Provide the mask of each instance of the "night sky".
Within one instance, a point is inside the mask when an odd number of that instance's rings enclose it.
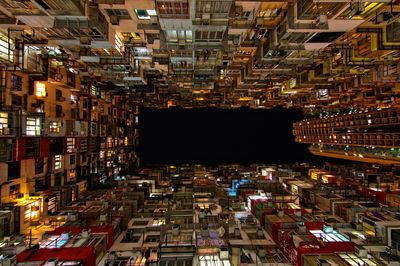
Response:
[[[156,164],[174,164],[193,163],[209,164],[236,163],[244,164],[259,163],[276,163],[307,162],[316,159],[307,149],[307,145],[295,143],[292,133],[292,123],[303,118],[302,110],[276,109],[267,110],[261,109],[251,109],[247,108],[231,109],[204,108],[200,109],[185,109],[178,107],[163,110],[142,108],[139,120],[140,135],[138,151],[142,166]]]

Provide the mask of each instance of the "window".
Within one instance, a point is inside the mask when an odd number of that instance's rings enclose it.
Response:
[[[44,172],[44,159],[40,157],[36,157],[38,158],[35,158],[35,175],[40,174]]]
[[[93,122],[91,124],[91,136],[97,136],[97,124]]]
[[[0,135],[6,135],[10,133],[9,131],[8,124],[8,113],[0,112]]]
[[[223,31],[196,31],[196,41],[221,41],[222,37],[223,37]]]
[[[61,122],[55,121],[51,121],[49,124],[49,132],[52,133],[60,133],[61,131]]]
[[[14,49],[13,44],[13,40],[8,38],[6,34],[0,33],[0,58],[2,59],[11,61],[13,57],[13,51]]]
[[[75,73],[68,71],[66,72],[67,76],[67,85],[73,87],[75,87],[76,81]]]
[[[69,152],[70,153],[75,151],[75,138],[67,138],[67,152]]]
[[[20,192],[20,184],[15,184],[17,185],[13,185],[9,186],[9,197],[12,198],[17,198]]]
[[[81,155],[81,163],[86,163],[88,158],[86,155]]]
[[[176,1],[172,2],[168,1],[157,1],[157,5],[159,12],[160,19],[161,18],[189,18],[189,5],[187,0],[184,0],[180,1]]]
[[[74,155],[70,155],[70,163],[71,167],[73,165],[75,165],[76,160],[76,156]]]
[[[25,147],[25,157],[36,157],[40,155],[39,150],[40,152],[40,138],[26,138]]]
[[[112,137],[108,137],[107,140],[107,148],[112,148],[113,146],[113,141]]]
[[[7,163],[8,169],[7,176],[8,174],[8,180],[11,180],[20,178],[20,161],[16,161],[18,162],[9,162]]]
[[[56,117],[62,117],[63,115],[63,110],[61,105],[56,105]]]
[[[130,20],[131,18],[129,14],[128,10],[124,9],[106,9],[106,11],[109,17],[113,16],[117,16],[118,20]]]
[[[41,82],[36,82],[35,85],[35,95],[38,97],[46,97],[47,93],[46,92],[46,87],[45,83]]]
[[[22,106],[22,98],[23,97],[19,96],[13,94],[11,99],[12,103],[12,105],[18,106]]]
[[[63,173],[58,173],[54,175],[54,186],[60,186],[62,185]]]
[[[149,10],[139,9],[135,9],[135,12],[138,18],[138,19],[147,20],[145,19],[150,19],[150,16],[156,16],[157,14],[156,10],[151,9]]]
[[[41,119],[38,117],[27,117],[26,124],[26,135],[29,136],[40,136],[41,134]]]
[[[86,152],[87,150],[87,139],[85,138],[81,138],[80,143],[80,152]]]
[[[62,168],[62,155],[55,155],[54,160],[54,169],[57,170],[58,170]]]
[[[20,76],[13,74],[12,74],[11,78],[12,86],[12,90],[17,91],[21,91],[22,89],[22,78]]]
[[[167,41],[172,42],[177,42],[182,40],[188,42],[192,42],[193,39],[191,30],[168,30],[166,31],[167,37]]]
[[[56,90],[56,101],[62,101],[63,99],[62,91],[57,89]]]
[[[91,95],[96,96],[97,94],[97,88],[96,87],[92,85],[91,88]]]

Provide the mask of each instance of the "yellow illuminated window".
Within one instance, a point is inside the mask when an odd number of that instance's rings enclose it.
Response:
[[[13,58],[13,46],[14,48],[13,40],[8,38],[6,34],[0,33],[0,58],[5,60],[9,60]]]
[[[0,135],[4,135],[8,134],[7,129],[8,131],[8,113],[0,113]]]
[[[73,152],[75,149],[75,138],[67,138],[67,152]]]
[[[49,132],[52,133],[60,133],[61,129],[61,122],[53,121],[49,123]]]
[[[113,139],[110,137],[108,137],[107,140],[107,148],[112,148],[113,146]]]
[[[36,82],[35,87],[35,95],[38,97],[46,97],[46,87],[45,83],[40,82]]]

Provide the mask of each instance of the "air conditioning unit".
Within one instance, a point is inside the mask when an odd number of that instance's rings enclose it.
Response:
[[[9,135],[10,133],[10,128],[6,127],[2,129],[2,134],[5,135]]]
[[[318,261],[317,266],[330,266],[331,265],[327,260],[323,259],[318,259]]]
[[[45,263],[46,266],[57,266],[59,261],[59,259],[57,258],[49,258]]]
[[[99,221],[102,222],[106,222],[107,220],[107,215],[105,214],[101,214],[99,218]]]
[[[264,19],[263,17],[257,17],[256,20],[256,26],[262,26],[263,25]]]
[[[153,16],[151,17],[150,18],[150,24],[153,25],[158,25],[158,21],[157,16]]]
[[[202,16],[202,20],[210,20],[211,18],[211,17],[210,13],[203,13]]]
[[[377,24],[380,24],[384,22],[385,22],[384,13],[379,13],[381,14],[378,14],[375,20],[376,25]]]
[[[63,77],[63,75],[58,73],[55,75],[55,80],[58,81],[62,81]]]
[[[119,25],[119,20],[117,15],[110,15],[110,23],[113,25]]]
[[[4,255],[2,260],[1,262],[3,266],[9,266],[16,265],[16,256],[14,255]]]
[[[240,36],[236,36],[234,37],[233,38],[233,44],[235,45],[239,45],[240,43]]]
[[[65,101],[66,100],[65,97],[60,97],[59,96],[58,101]]]
[[[365,9],[364,5],[362,1],[358,1],[356,2],[351,4],[350,7],[351,10],[349,16],[350,17],[361,14]]]
[[[147,43],[149,44],[153,44],[154,42],[154,38],[151,36],[147,36]]]
[[[206,13],[211,11],[211,3],[207,3],[205,4],[204,4],[203,8],[203,12]]]
[[[324,26],[328,25],[328,19],[327,15],[319,15],[317,19],[316,20],[316,25],[319,26]]]
[[[356,246],[355,249],[355,253],[358,257],[362,258],[366,258],[368,254],[368,251],[364,248],[360,246]]]
[[[229,259],[229,252],[228,248],[224,247],[221,247],[219,257],[222,260]]]
[[[241,6],[235,6],[235,11],[236,15],[240,15],[243,11],[243,7]]]
[[[186,45],[186,41],[184,40],[179,40],[178,44],[180,47],[184,47]]]
[[[90,45],[91,43],[91,42],[90,38],[86,37],[81,37],[80,40],[80,44],[83,45]]]

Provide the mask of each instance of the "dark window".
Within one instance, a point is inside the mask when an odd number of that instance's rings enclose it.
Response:
[[[63,95],[62,96],[62,91],[60,90],[56,90],[56,100],[59,101],[62,99]]]
[[[62,106],[60,105],[56,105],[56,117],[62,117],[63,113]]]
[[[67,71],[67,85],[73,87],[75,87],[76,80],[75,75],[74,73]]]
[[[131,18],[128,11],[125,9],[106,9],[106,11],[109,17],[113,16],[117,16],[118,20],[130,20]]]
[[[25,152],[25,156],[28,157],[34,157],[39,155],[40,145],[40,139],[38,138],[27,138],[26,141]]]
[[[12,74],[11,78],[12,86],[12,90],[17,91],[21,91],[22,89],[22,78],[20,76],[13,74]]]
[[[20,163],[19,161],[17,162],[8,162],[8,179],[11,180],[20,178]]]
[[[75,165],[76,157],[75,155],[70,155],[70,165]]]
[[[18,196],[20,192],[20,184],[15,184],[17,185],[13,185],[9,186],[9,194],[10,198],[18,198]]]
[[[40,174],[44,172],[44,158],[38,157],[36,158],[35,159],[35,174]]]
[[[19,106],[23,105],[22,104],[22,98],[21,96],[13,95],[12,96],[12,100],[11,98],[12,102],[12,105]]]
[[[54,186],[61,186],[61,184],[64,174],[63,172],[59,173],[56,173],[54,176],[55,180],[54,178]]]

